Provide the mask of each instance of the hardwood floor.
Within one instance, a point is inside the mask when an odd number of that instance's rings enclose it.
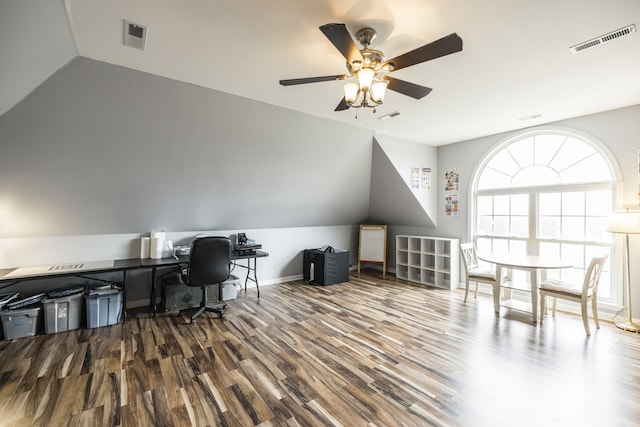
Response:
[[[349,283],[323,287],[297,282],[262,287],[259,301],[253,289],[231,302],[225,319],[204,315],[192,326],[175,313],[159,314],[155,319],[147,312],[131,313],[126,324],[0,342],[0,425],[155,426],[209,425],[262,426],[636,426],[640,424],[640,335],[624,332],[606,322],[587,339],[579,318],[561,313],[538,326],[530,324],[530,315],[504,309],[496,318],[490,298],[482,296],[463,305],[463,291],[450,292],[417,286],[369,272],[352,276]]]

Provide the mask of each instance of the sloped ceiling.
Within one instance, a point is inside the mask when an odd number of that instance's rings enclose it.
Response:
[[[640,37],[639,32],[578,54],[570,54],[569,47],[632,24],[640,25],[640,3],[636,0],[542,0],[538,1],[508,0],[313,0],[236,1],[190,0],[65,0],[65,6],[80,55],[314,115],[361,126],[381,134],[434,145],[440,145],[640,103]],[[367,25],[380,33],[373,46],[391,58],[454,32],[464,40],[464,51],[397,71],[393,76],[433,88],[433,92],[419,101],[390,91],[378,113],[352,110],[333,112],[342,95],[342,82],[336,81],[288,87],[277,84],[282,79],[346,73],[345,60],[317,28],[331,22],[346,23],[352,33]],[[6,4],[26,2],[2,1],[2,22],[17,22],[11,31],[34,32],[43,43],[67,46],[68,42],[50,37],[50,31],[19,16],[5,16]],[[148,27],[148,39],[145,51],[123,46],[123,18]],[[2,53],[15,49],[16,34],[3,34]],[[0,85],[2,99],[15,77],[3,70]],[[41,12],[63,1],[30,1]],[[64,14],[48,11],[49,18],[58,26],[67,24]],[[375,117],[396,110],[402,115],[383,122]],[[68,62],[68,52],[53,54],[62,63]],[[40,60],[23,69],[39,68]]]
[[[376,140],[372,147],[372,161],[371,188],[369,212],[369,221],[373,223],[383,223],[404,226],[427,227],[436,227],[435,218],[437,214],[436,210],[428,211],[420,202],[400,175],[392,160]]]
[[[77,56],[76,46],[70,30],[62,0],[48,1],[26,1],[0,0],[0,116],[6,112],[59,69]]]

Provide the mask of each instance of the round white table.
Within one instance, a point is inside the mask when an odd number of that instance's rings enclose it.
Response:
[[[496,265],[496,278],[498,278],[499,284],[497,291],[493,294],[495,312],[498,313],[500,305],[500,290],[502,274],[502,268],[516,269],[530,272],[530,290],[532,301],[531,307],[532,311],[533,323],[536,324],[538,320],[538,271],[546,272],[546,270],[568,268],[572,266],[572,263],[561,259],[542,256],[533,256],[529,255],[525,256],[511,255],[485,254],[478,254],[479,259]],[[516,290],[521,288],[514,287]]]

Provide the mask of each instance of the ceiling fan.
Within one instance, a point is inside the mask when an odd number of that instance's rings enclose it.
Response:
[[[347,29],[345,24],[331,23],[318,27],[347,60],[347,67],[349,74],[343,74],[303,78],[280,80],[280,84],[285,86],[354,78],[358,83],[349,83],[344,86],[345,95],[334,111],[365,107],[374,109],[382,103],[386,89],[391,90],[416,99],[420,99],[430,93],[432,89],[424,86],[390,77],[387,73],[451,54],[462,50],[462,40],[455,32],[449,35],[391,59],[386,60],[382,51],[368,48],[376,36],[376,32],[371,28],[363,28],[356,33],[356,38],[364,48],[358,49]]]

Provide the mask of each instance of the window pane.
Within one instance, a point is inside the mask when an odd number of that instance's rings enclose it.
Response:
[[[489,162],[487,166],[500,172],[504,173],[505,175],[512,176],[520,169],[520,166],[509,153],[506,149],[496,154],[494,158]]]
[[[587,157],[595,152],[595,150],[587,144],[574,138],[567,138],[559,151],[553,159],[550,166],[560,172],[580,161],[587,158]]]
[[[489,253],[493,252],[492,247],[492,239],[486,238],[478,238],[476,244],[476,248],[478,253]]]
[[[520,170],[513,178],[511,185],[513,187],[525,187],[536,186],[555,185],[561,183],[561,178],[555,170],[544,166],[532,166]]]
[[[511,240],[509,243],[509,248],[510,254],[514,254],[516,255],[523,256],[527,254],[527,246],[526,241],[518,240]]]
[[[509,253],[508,240],[496,239],[494,240],[493,241],[493,253],[496,254],[506,255]]]
[[[560,255],[562,259],[571,262],[573,268],[584,268],[584,246],[577,244],[567,244],[563,243],[561,246],[561,251]]]
[[[586,231],[585,240],[595,242],[606,242],[610,240],[610,234],[606,232],[607,218],[605,217],[586,217]]]
[[[553,258],[561,258],[560,253],[560,244],[553,242],[540,242],[540,254],[543,254],[543,256]]]
[[[493,234],[497,236],[509,236],[509,216],[494,216],[494,225]]]
[[[482,196],[477,198],[477,209],[478,215],[491,215],[492,213],[492,196]]]
[[[608,182],[611,178],[611,174],[607,165],[602,157],[594,153],[593,155],[566,169],[560,172],[560,175],[563,183],[576,183],[599,182]]]
[[[511,196],[511,215],[529,215],[529,198],[528,194],[517,194]]]
[[[562,143],[567,137],[563,135],[540,135],[535,137],[535,165],[547,166],[551,161],[560,147]]]
[[[561,211],[561,200],[560,193],[543,193],[538,196],[539,202],[539,215],[560,215]]]
[[[584,230],[585,226],[585,222],[584,218],[578,217],[562,217],[561,223],[562,225],[561,238],[567,240],[582,241],[585,237]]]
[[[545,239],[560,239],[560,219],[559,215],[554,217],[539,217],[538,237]]]
[[[510,235],[518,237],[525,238],[529,236],[529,225],[528,216],[512,216],[511,219],[511,231]]]
[[[540,242],[540,252],[541,256],[557,259],[561,258],[560,255],[560,244],[552,242]],[[560,270],[547,270],[546,273],[546,279],[560,279]]]
[[[596,215],[600,216],[607,217],[611,211],[612,202],[613,198],[612,191],[607,190],[605,191],[591,191],[586,193],[586,206],[587,212],[591,215]]]
[[[506,195],[501,195],[499,196],[495,196],[494,201],[494,215],[508,215],[510,212],[510,196]]]
[[[490,216],[481,216],[478,218],[478,222],[477,226],[478,226],[477,234],[482,235],[488,235],[492,234],[493,229],[492,231],[493,218]]]
[[[505,188],[509,188],[511,180],[511,176],[505,175],[487,167],[482,173],[478,181],[478,189],[488,189]]]
[[[519,165],[523,168],[534,165],[533,164],[534,157],[533,152],[533,137],[530,137],[517,141],[508,146],[507,149],[511,155],[515,158]]]
[[[562,215],[584,215],[585,201],[584,203],[585,196],[583,192],[569,192],[565,193],[562,193]]]

